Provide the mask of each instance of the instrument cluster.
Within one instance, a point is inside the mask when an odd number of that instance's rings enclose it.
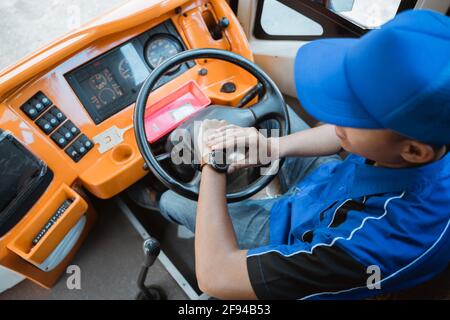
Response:
[[[65,75],[67,80],[94,122],[98,124],[135,102],[140,88],[147,77],[153,70],[168,59],[186,49],[180,37],[171,21],[167,21],[135,38],[83,65]],[[159,87],[193,66],[194,62],[190,62],[176,66],[160,79]]]

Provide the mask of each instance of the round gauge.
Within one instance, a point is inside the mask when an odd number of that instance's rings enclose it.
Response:
[[[132,69],[127,59],[124,58],[119,64],[119,72],[122,78],[126,80],[133,80],[134,78],[133,70]]]
[[[102,90],[108,83],[108,82],[105,76],[99,73],[94,75],[89,79],[90,86],[94,89],[98,90]]]
[[[150,39],[146,47],[145,52],[145,56],[148,63],[151,68],[154,69],[173,56],[183,51],[182,47],[178,40],[173,37],[169,35],[159,35]],[[178,70],[181,66],[180,64],[169,71],[170,74]]]
[[[116,93],[110,88],[105,88],[99,92],[98,96],[100,100],[103,105],[106,105],[114,101],[117,97]]]

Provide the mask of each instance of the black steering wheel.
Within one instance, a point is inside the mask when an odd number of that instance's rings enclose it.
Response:
[[[225,50],[209,49],[195,49],[180,53],[167,60],[155,69],[145,81],[138,95],[134,113],[134,130],[138,146],[147,166],[164,185],[177,193],[192,200],[197,200],[199,192],[199,172],[191,182],[186,183],[172,177],[160,163],[163,159],[167,159],[167,155],[162,157],[155,156],[147,140],[144,123],[145,112],[149,96],[157,84],[159,80],[164,74],[178,65],[194,59],[214,59],[226,61],[245,69],[258,80],[258,85],[262,86],[264,94],[257,103],[247,108],[234,108],[227,106],[212,105],[200,111],[179,126],[192,130],[194,122],[209,119],[225,120],[232,124],[243,127],[252,127],[263,121],[270,120],[276,120],[280,130],[280,136],[284,136],[290,133],[289,117],[287,107],[281,92],[276,85],[265,72],[252,62],[237,54]],[[261,176],[242,190],[227,194],[227,202],[236,202],[249,198],[268,185],[274,179],[275,174]],[[283,160],[276,164],[281,168]]]

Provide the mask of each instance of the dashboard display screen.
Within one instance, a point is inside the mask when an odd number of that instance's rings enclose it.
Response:
[[[67,79],[74,89],[78,96],[96,124],[97,124],[134,102],[140,87],[150,73],[150,69],[138,53],[139,44],[131,42],[112,51],[98,60],[92,62],[82,67],[68,75]]]
[[[135,102],[139,91],[143,83],[150,73],[157,65],[171,56],[186,49],[183,43],[171,21],[167,21],[150,30],[72,71],[65,75],[67,80],[94,122],[98,124]],[[160,79],[157,85],[159,87],[192,67],[193,63],[188,62],[173,69]]]
[[[118,99],[124,95],[124,92],[122,88],[117,82],[112,74],[108,68],[107,68],[93,75],[88,79],[81,83],[81,86],[85,88],[91,98],[90,97],[90,102],[98,109],[108,105],[117,99]]]

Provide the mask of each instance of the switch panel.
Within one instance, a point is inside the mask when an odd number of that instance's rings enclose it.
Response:
[[[21,108],[21,109],[30,119],[34,120],[49,107],[53,104],[52,103],[51,101],[46,95],[41,92],[39,92],[26,102]]]
[[[73,161],[78,162],[92,149],[94,145],[92,141],[90,140],[83,134],[71,145],[66,149],[66,153],[71,157]]]
[[[31,120],[35,121],[35,124],[57,144],[59,148],[64,149],[66,153],[73,161],[78,162],[94,147],[94,143],[85,136],[80,130],[58,107],[53,105],[52,101],[44,94],[42,92],[38,92],[21,107],[21,109]]]

